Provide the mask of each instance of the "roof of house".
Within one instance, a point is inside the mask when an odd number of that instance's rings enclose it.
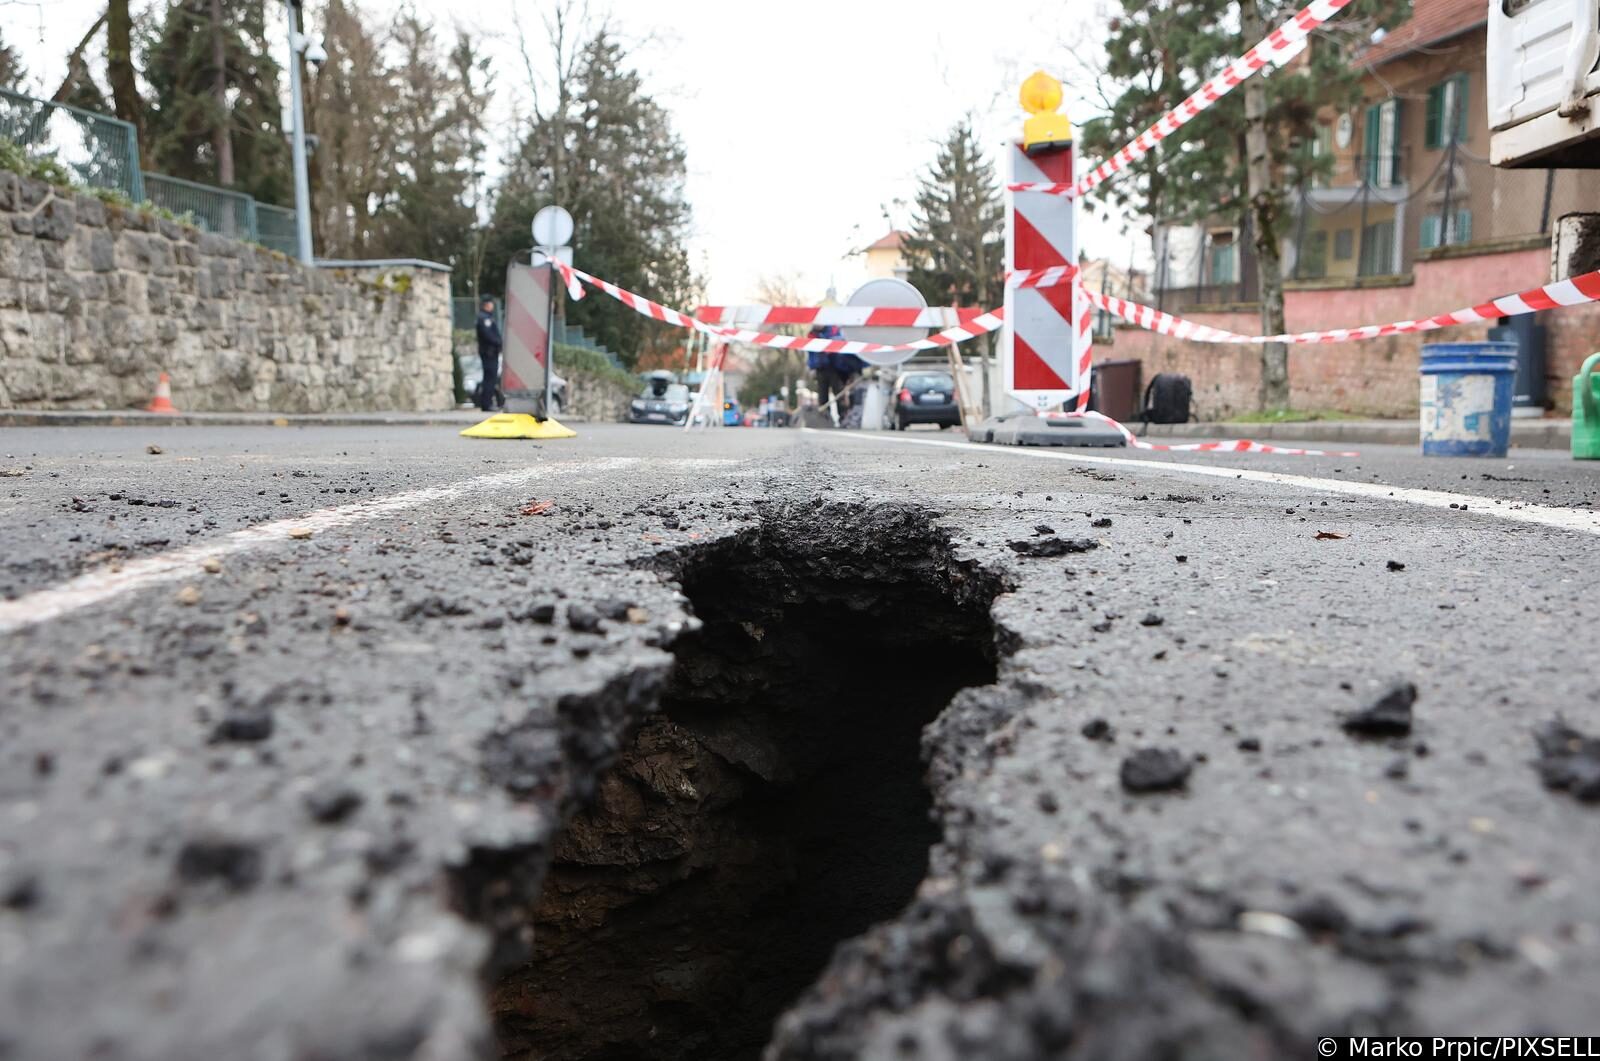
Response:
[[[1377,66],[1432,44],[1443,41],[1487,22],[1487,8],[1483,0],[1414,0],[1412,17],[1361,53],[1359,60],[1364,66]]]
[[[900,250],[907,235],[899,230],[891,230],[890,232],[867,247],[867,251],[878,250]]]

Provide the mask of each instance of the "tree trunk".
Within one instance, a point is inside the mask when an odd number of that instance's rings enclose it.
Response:
[[[227,75],[223,17],[221,0],[210,0],[211,37],[213,74],[213,96],[217,112],[212,131],[213,146],[215,151],[218,183],[223,187],[232,187],[235,182],[235,173],[231,129],[231,114],[227,97]],[[297,61],[297,57],[291,56],[290,61]]]
[[[1244,83],[1246,172],[1251,229],[1257,263],[1261,325],[1265,334],[1273,335],[1285,332],[1283,279],[1277,225],[1282,198],[1278,174],[1271,155],[1266,117],[1267,103],[1263,74]],[[1290,400],[1287,345],[1270,342],[1261,346],[1261,378],[1258,402],[1261,410],[1286,409]],[[1265,33],[1259,0],[1241,0],[1241,28],[1245,40],[1260,40]],[[1242,277],[1242,257],[1238,274]]]
[[[106,52],[107,74],[112,93],[115,113],[117,117],[133,125],[138,140],[142,142],[145,135],[142,120],[142,103],[138,91],[131,46],[132,23],[128,0],[110,0],[107,11],[107,48]]]

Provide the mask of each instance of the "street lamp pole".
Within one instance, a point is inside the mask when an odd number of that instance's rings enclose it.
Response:
[[[290,86],[292,121],[291,137],[295,192],[295,208],[297,231],[297,252],[299,260],[306,265],[313,264],[309,193],[303,108],[300,58],[305,49],[306,43],[299,26],[300,0],[287,0]]]

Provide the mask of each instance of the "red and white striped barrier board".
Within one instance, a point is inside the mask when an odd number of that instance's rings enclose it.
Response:
[[[513,263],[508,267],[506,290],[501,383],[508,412],[531,412],[542,401],[548,342],[547,325],[550,273],[546,267]]]
[[[1428,331],[1453,326],[1484,322],[1527,313],[1600,301],[1600,270],[1495,299],[1482,304],[1418,320],[1404,320],[1385,324],[1267,336],[1247,336],[1189,321],[1143,305],[1091,291],[1087,294],[1092,303],[1138,326],[1176,338],[1208,343],[1255,344],[1274,342],[1309,344],[1357,341],[1393,335]]]
[[[1360,456],[1356,451],[1333,451],[1273,446],[1249,440],[1210,441],[1184,444],[1157,444],[1143,441],[1122,424],[1099,412],[1080,410],[1075,412],[1041,414],[1044,418],[1091,419],[1105,423],[1121,433],[1129,446],[1139,450],[1170,452],[1221,452],[1254,453],[1294,456],[1328,456],[1349,457]]]
[[[982,312],[964,323],[909,344],[889,345],[843,340],[814,339],[802,336],[786,336],[714,324],[662,305],[563,263],[557,262],[571,296],[576,300],[584,297],[584,283],[597,288],[644,316],[683,328],[692,328],[723,339],[774,348],[814,352],[865,354],[905,354],[905,360],[919,350],[940,349],[1001,328],[1004,317],[1003,310]]]
[[[1016,182],[1007,186],[1013,192],[1033,192],[1070,197],[1085,194],[1152,150],[1160,142],[1218,101],[1241,83],[1268,65],[1286,58],[1308,37],[1311,31],[1329,20],[1353,0],[1314,0],[1310,4],[1272,32],[1129,143],[1077,180],[1047,180]]]
[[[701,306],[693,316],[707,323],[725,325],[877,326],[947,328],[962,325],[982,315],[985,311],[979,307],[937,307],[909,308],[855,306],[797,307],[754,304],[737,306]]]
[[[1006,258],[1008,279],[1003,304],[1006,326],[1002,333],[1000,350],[1005,391],[1023,405],[1039,410],[1056,407],[1084,390],[1089,382],[1082,370],[1082,342],[1074,327],[1078,282],[1075,225],[1075,200],[1024,192],[1009,197],[1006,203]],[[1030,156],[1019,142],[1011,144],[1011,175],[1027,182],[1072,180],[1074,152],[1070,146]]]

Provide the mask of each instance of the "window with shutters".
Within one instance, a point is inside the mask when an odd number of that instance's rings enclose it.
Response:
[[[1349,228],[1337,230],[1334,236],[1333,256],[1336,261],[1349,261],[1354,255],[1354,230]]]
[[[1328,234],[1326,230],[1318,230],[1308,234],[1304,243],[1297,269],[1298,277],[1304,279],[1319,279],[1325,277],[1327,272]]]
[[[1364,173],[1367,182],[1381,188],[1393,187],[1399,181],[1398,149],[1400,125],[1400,102],[1394,98],[1367,107],[1364,123],[1365,152]]]
[[[1424,135],[1425,146],[1429,149],[1442,149],[1452,143],[1464,143],[1468,136],[1467,116],[1468,74],[1462,73],[1453,76],[1430,89],[1428,93]]]
[[[1211,284],[1233,284],[1237,278],[1237,260],[1236,247],[1231,233],[1216,233],[1212,235],[1213,243],[1210,256],[1211,274]]]
[[[1465,244],[1471,241],[1471,209],[1462,208],[1451,211],[1452,217],[1449,225],[1445,225],[1445,214],[1441,211],[1422,216],[1419,244],[1421,249],[1426,250],[1444,246]]]
[[[1364,229],[1358,273],[1363,276],[1391,275],[1395,272],[1394,247],[1394,224],[1391,219],[1370,224]]]

